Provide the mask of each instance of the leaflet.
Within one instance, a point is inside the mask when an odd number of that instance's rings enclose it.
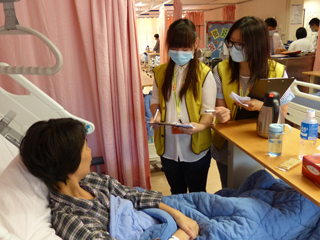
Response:
[[[244,106],[248,107],[248,104],[244,104],[240,101],[249,101],[252,99],[249,97],[242,97],[237,94],[233,92],[231,92],[229,96],[230,98]]]

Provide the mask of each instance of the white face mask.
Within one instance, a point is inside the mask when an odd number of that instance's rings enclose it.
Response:
[[[229,48],[230,55],[233,61],[236,62],[243,62],[247,60],[247,58],[244,52],[244,50],[240,50],[236,49],[234,45],[233,44],[232,48]]]
[[[275,32],[275,30],[269,30],[269,36],[273,36]]]

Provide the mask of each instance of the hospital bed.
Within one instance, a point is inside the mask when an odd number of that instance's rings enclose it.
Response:
[[[310,94],[302,92],[298,89],[298,86],[301,86],[320,90],[320,85],[316,84],[313,84],[295,80],[290,87],[292,92],[295,96],[295,98],[289,103],[288,112],[285,119],[299,126],[301,126],[301,124],[302,120],[306,117],[306,113],[308,109],[314,109],[316,114],[315,118],[316,118],[319,123],[320,123],[320,95],[314,94]],[[320,132],[320,127],[318,130],[319,134]]]
[[[280,225],[282,229],[289,228],[297,231],[309,221],[312,221],[313,227],[306,227],[306,235],[311,239],[319,239],[320,233],[320,212],[317,207],[298,193],[265,173],[256,172],[238,191],[226,189],[220,193],[213,195],[202,193],[172,196],[164,197],[163,202],[183,211],[187,207],[191,205],[193,211],[198,208],[209,212],[194,213],[200,223],[203,218],[203,224],[210,224],[203,228],[204,234],[211,236],[203,239],[225,239],[227,235],[232,239],[247,239],[246,236],[257,229],[261,234],[265,234],[259,225],[267,226],[267,230],[277,236],[279,229],[274,228]],[[0,150],[1,154],[0,167],[0,240],[38,239],[55,240],[61,240],[50,226],[51,216],[48,206],[48,189],[41,181],[30,174],[19,157],[17,147],[7,140],[4,136],[0,135]],[[37,104],[54,105],[53,100],[49,101],[41,95],[37,97],[39,89],[34,86],[28,86],[28,80],[20,75],[11,75],[20,83],[30,90],[31,98],[25,102],[33,101]],[[33,116],[28,111],[33,108],[33,104],[23,107],[17,102],[12,106],[20,106],[13,109],[18,117],[24,111]],[[18,132],[20,127],[26,125],[22,122],[16,125],[12,124],[20,118],[15,117],[8,126]],[[150,239],[154,232],[152,229],[147,231],[144,239]],[[293,91],[296,95],[305,96],[300,94],[293,88],[301,82],[296,81],[292,86]],[[19,98],[1,90],[2,95]],[[16,98],[4,98],[4,101],[15,102]],[[274,190],[269,190],[273,185],[272,181],[278,185]],[[171,224],[161,223],[162,230]],[[275,192],[284,188],[284,192],[279,192],[280,200]],[[267,220],[261,221],[261,216],[265,216]],[[255,189],[248,190],[249,186],[255,186]],[[292,228],[295,223],[299,223],[298,227]],[[79,119],[86,124],[91,125],[87,121]],[[269,203],[275,204],[269,210]],[[64,112],[60,105],[59,112]],[[208,220],[206,216],[214,216]],[[294,239],[306,239],[304,238],[290,238]],[[275,220],[273,214],[277,214]],[[187,208],[186,213],[191,210]],[[304,108],[301,112],[305,113]],[[22,121],[27,119],[23,117]]]

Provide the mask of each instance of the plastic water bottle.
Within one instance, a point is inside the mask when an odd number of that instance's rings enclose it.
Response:
[[[316,119],[315,118],[315,111],[313,110],[307,110],[306,117],[302,122],[301,126],[300,139],[300,145],[299,158],[302,159],[304,155],[310,155],[315,153],[317,139],[318,133],[318,123]]]

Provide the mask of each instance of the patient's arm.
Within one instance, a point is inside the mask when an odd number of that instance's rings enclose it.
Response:
[[[163,210],[170,214],[173,217],[177,224],[180,229],[180,231],[178,230],[174,235],[179,234],[177,235],[181,235],[182,238],[184,236],[183,232],[187,234],[190,237],[188,238],[194,239],[198,236],[199,232],[199,227],[196,221],[193,220],[189,218],[176,209],[172,208],[161,202],[160,201],[159,208],[159,209]],[[185,239],[189,239],[184,237],[179,240]]]
[[[180,240],[188,240],[192,239],[186,232],[181,229],[179,229],[172,235],[175,236]],[[172,240],[170,239],[175,240],[173,237],[168,240]]]

